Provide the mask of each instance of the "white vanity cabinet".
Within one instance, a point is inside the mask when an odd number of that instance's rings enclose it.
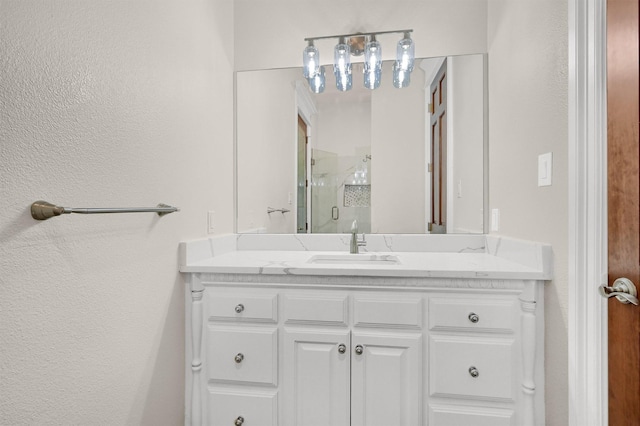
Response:
[[[544,424],[543,319],[543,281],[515,280],[303,276],[218,273],[190,273],[187,306],[187,391],[186,424],[200,425],[287,426],[324,425],[349,426],[427,425],[432,426],[514,426]]]
[[[397,424],[416,425],[421,423],[422,367],[422,333],[414,331],[397,330],[397,318],[390,318],[389,311],[375,310],[376,305],[403,309],[406,301],[402,299],[389,301],[388,295],[378,295],[373,298],[363,299],[353,291],[301,292],[297,291],[284,295],[285,316],[283,358],[283,425],[382,425]],[[414,308],[422,305],[421,297],[416,296],[409,303]],[[364,321],[358,326],[358,312]],[[415,322],[422,322],[415,314]]]

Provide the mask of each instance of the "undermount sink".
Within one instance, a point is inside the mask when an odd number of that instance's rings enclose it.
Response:
[[[384,255],[365,253],[357,254],[341,253],[339,254],[333,254],[313,255],[308,261],[308,263],[317,264],[352,265],[396,265],[401,263],[398,257],[394,255]]]

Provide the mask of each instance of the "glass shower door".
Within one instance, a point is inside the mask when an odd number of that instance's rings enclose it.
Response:
[[[311,233],[338,233],[338,221],[340,213],[340,207],[338,203],[338,186],[336,181],[338,169],[338,157],[336,153],[314,149],[312,150],[311,171]]]

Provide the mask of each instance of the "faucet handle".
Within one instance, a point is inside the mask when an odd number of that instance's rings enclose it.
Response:
[[[361,241],[359,238],[357,241],[357,245],[360,246],[366,246],[367,242],[366,243],[365,233],[362,233],[362,237]]]

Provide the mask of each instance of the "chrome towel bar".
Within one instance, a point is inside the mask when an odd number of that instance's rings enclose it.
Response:
[[[273,207],[268,207],[267,209],[267,213],[270,214],[274,212],[281,212],[282,214],[290,212],[290,210],[288,209],[283,208],[279,209],[271,208]]]
[[[45,220],[49,218],[63,214],[69,214],[73,213],[82,214],[124,213],[130,213],[149,212],[156,213],[160,216],[179,211],[177,207],[170,206],[165,204],[159,204],[155,207],[144,208],[74,208],[57,206],[45,201],[39,200],[31,204],[31,214],[34,219],[39,220]]]

